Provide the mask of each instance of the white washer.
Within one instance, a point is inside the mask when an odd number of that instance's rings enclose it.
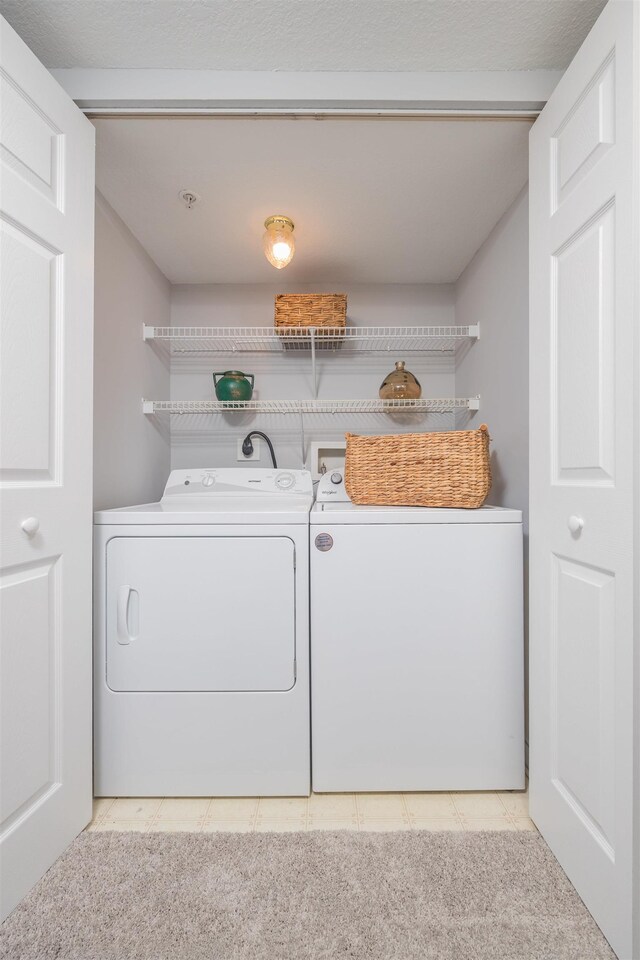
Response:
[[[311,476],[306,470],[215,469],[173,470],[160,503],[102,511],[95,514],[95,794],[101,796],[308,795],[310,787],[308,523],[313,498]]]
[[[524,785],[523,614],[522,522],[521,511],[487,506],[477,510],[355,506],[347,498],[340,471],[322,478],[310,522],[312,673],[312,784],[315,791],[424,791],[521,789]]]

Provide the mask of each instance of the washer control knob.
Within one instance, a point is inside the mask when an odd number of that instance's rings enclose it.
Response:
[[[330,477],[331,483],[337,485],[342,483],[343,478],[341,473],[337,472],[333,472]]]
[[[209,487],[213,485],[215,479],[212,475],[208,474],[202,477],[202,486]]]
[[[278,488],[282,490],[287,490],[293,488],[295,484],[295,476],[291,473],[282,473],[277,475],[275,479],[275,483]]]

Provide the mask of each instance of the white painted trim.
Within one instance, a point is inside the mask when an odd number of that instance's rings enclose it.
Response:
[[[634,781],[633,788],[637,811],[640,799],[640,513],[636,510],[633,553],[635,561],[634,644],[635,669],[634,686]],[[632,890],[633,914],[633,943],[636,951],[640,950],[640,817],[636,817],[633,841],[633,886]],[[640,122],[634,124],[634,157],[633,168],[635,172],[634,195],[634,246],[636,250],[640,249]],[[634,26],[633,94],[637,110],[640,103],[640,16],[636,10]],[[634,419],[634,498],[636,503],[640,503],[640,416],[636,415]],[[634,361],[634,391],[633,406],[636,411],[640,411],[640,339],[636,338],[636,345]],[[634,281],[634,293],[636,322],[640,314],[640,260],[637,256],[634,261],[635,272]]]
[[[473,111],[535,113],[541,109],[561,77],[562,71],[429,72],[419,73],[320,72],[306,73],[187,70],[99,69],[54,69],[50,72],[71,97],[87,112],[229,112],[233,113],[290,112],[332,113],[341,111],[406,112],[436,111],[457,112]]]

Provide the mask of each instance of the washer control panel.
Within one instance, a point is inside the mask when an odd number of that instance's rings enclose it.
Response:
[[[278,470],[263,468],[197,468],[173,470],[168,479],[162,498],[163,502],[176,498],[214,497],[223,495],[246,496],[271,494],[275,495],[292,494],[312,495],[313,487],[310,472],[305,470]]]
[[[342,471],[331,471],[323,475],[318,483],[316,498],[316,502],[350,502],[344,483],[344,476]]]

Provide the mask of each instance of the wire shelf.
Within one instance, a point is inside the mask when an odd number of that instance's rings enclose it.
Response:
[[[398,400],[365,399],[361,400],[265,400],[231,401],[201,400],[197,401],[177,400],[143,400],[143,412],[148,415],[159,414],[208,414],[235,411],[250,411],[267,414],[362,413],[386,413],[399,410],[406,411],[410,410],[443,413],[458,410],[475,411],[479,409],[479,396],[470,398],[429,398]]]
[[[143,325],[143,339],[159,341],[174,357],[190,357],[200,354],[212,353],[306,351],[311,350],[351,352],[405,351],[449,354],[454,355],[459,344],[479,338],[479,325],[459,326],[406,327],[286,328],[279,331],[272,327],[159,327]]]

